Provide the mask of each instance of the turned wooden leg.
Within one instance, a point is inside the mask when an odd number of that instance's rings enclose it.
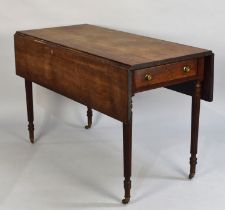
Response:
[[[190,151],[191,155],[190,160],[190,171],[189,178],[191,179],[194,177],[196,168],[197,160],[197,156],[196,158],[197,153],[198,139],[199,121],[200,109],[201,85],[200,81],[197,81],[195,85],[195,88],[194,93],[192,97],[192,109],[191,128],[191,146]]]
[[[85,126],[86,130],[87,129],[91,128],[92,122],[92,117],[93,113],[92,115],[92,109],[89,107],[87,107],[87,113],[88,121],[88,125]]]
[[[27,105],[27,110],[28,122],[29,122],[28,126],[30,141],[32,143],[34,143],[34,127],[33,120],[34,122],[33,106],[33,98],[32,83],[31,81],[25,80],[26,99]]]
[[[129,123],[123,123],[123,147],[124,165],[124,176],[125,178],[124,183],[125,195],[123,200],[122,201],[123,204],[127,204],[130,200],[131,178],[130,180],[131,174],[131,167],[132,149],[132,118]]]

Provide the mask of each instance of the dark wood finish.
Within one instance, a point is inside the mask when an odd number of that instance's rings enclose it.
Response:
[[[32,86],[32,82],[31,82],[27,80],[25,80],[26,99],[27,106],[27,110],[28,122],[29,122],[28,126],[30,141],[32,143],[34,143],[34,126],[33,121],[34,123],[33,105],[33,95]]]
[[[129,123],[123,123],[123,149],[124,167],[124,183],[125,195],[123,201],[122,199],[122,203],[127,204],[130,200],[131,178],[131,167],[132,149],[132,116]]]
[[[72,51],[61,47],[57,45],[40,42],[35,38],[24,36],[18,34],[15,38],[16,50],[16,74],[54,91],[68,97],[85,105],[90,106],[96,110],[101,112],[121,121],[127,122],[129,117],[127,112],[128,100],[128,85],[128,71],[121,66],[113,62],[77,51]]]
[[[211,102],[213,101],[213,95],[214,77],[214,55],[213,53],[210,55],[205,57],[204,60],[204,76],[202,84],[202,91],[201,98],[204,100]]]
[[[212,64],[208,65],[205,65],[206,70],[204,71],[206,80],[203,83],[203,89],[206,90],[202,95],[202,99],[208,101],[212,101],[213,85],[213,55],[212,51],[193,47],[157,39],[142,36],[96,26],[85,24],[80,25],[68,26],[62,27],[48,28],[17,32],[16,35],[20,35],[30,37],[38,42],[48,45],[56,45],[68,50],[79,51],[80,53],[85,52],[85,55],[94,55],[95,57],[104,58],[104,60],[112,61],[119,65],[121,65],[127,69],[133,70],[151,67],[195,58],[205,58],[205,62]],[[193,91],[193,82],[187,82],[178,85],[168,84],[173,86],[166,87],[186,94],[191,95],[190,91],[186,91],[192,88]]]
[[[88,124],[84,127],[87,129],[91,128],[92,124],[92,115],[93,115],[91,107],[87,107],[87,112]]]
[[[186,59],[198,56],[201,57],[212,53],[208,50],[198,48],[161,40],[142,36],[119,31],[86,24],[81,25],[70,26],[24,31],[21,33],[34,37],[36,37],[44,41],[52,42],[65,47],[74,49],[111,60],[133,67],[133,69],[138,68],[146,68],[142,65],[150,64],[152,63],[156,66],[156,62],[162,64],[166,62],[173,62],[177,59]]]
[[[193,95],[192,98],[192,109],[191,128],[191,147],[190,151],[191,155],[190,160],[190,171],[189,178],[191,179],[194,177],[196,168],[197,160],[197,156],[196,158],[197,153],[198,141],[198,137],[199,121],[200,109],[201,83],[200,81],[197,81],[195,86],[195,90]]]
[[[199,58],[197,61],[197,65],[198,79],[199,81],[203,81],[204,77],[204,58]]]
[[[214,75],[214,54],[212,53],[211,55],[204,57],[203,57],[199,60],[204,63],[201,67],[204,66],[203,69],[203,78],[200,78],[203,80],[202,85],[202,90],[201,99],[206,100],[204,101],[212,102],[213,100],[213,93]],[[194,81],[188,81],[190,82],[186,82],[169,86],[165,87],[167,88],[178,92],[192,96],[193,94],[195,83]]]
[[[15,37],[16,73],[25,79],[30,139],[33,143],[33,116],[32,83],[33,82],[56,92],[83,104],[88,107],[87,115],[88,119],[88,124],[85,128],[90,128],[92,123],[92,108],[116,119],[123,123],[124,180],[125,195],[122,203],[128,203],[130,199],[131,179],[132,126],[132,97],[135,93],[158,87],[164,87],[193,96],[192,107],[192,124],[190,170],[190,179],[195,174],[197,148],[200,104],[200,99],[208,101],[212,101],[213,97],[213,53],[209,50],[202,49],[170,42],[91,25],[84,24],[80,25],[16,32]],[[188,66],[192,69],[188,72],[183,71],[184,66]],[[152,78],[148,77],[149,81],[145,80],[145,74],[150,74]]]
[[[188,60],[174,63],[170,64],[147,68],[134,71],[134,92],[138,92],[151,89],[157,87],[164,86],[162,85],[167,86],[169,83],[180,82],[189,80],[194,79],[198,76],[197,73],[197,59],[193,59],[195,60]],[[149,81],[144,78],[146,74],[152,75],[152,79]],[[190,67],[190,72],[184,72],[183,69],[185,67]]]

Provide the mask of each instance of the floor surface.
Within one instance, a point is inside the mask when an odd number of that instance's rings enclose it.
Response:
[[[58,209],[62,210],[77,209],[119,209],[186,210],[225,210],[225,167],[224,163],[225,157],[225,117],[211,111],[208,105],[204,103],[202,105],[199,140],[199,151],[196,177],[192,181],[188,180],[189,165],[190,129],[190,97],[182,96],[175,93],[169,96],[177,100],[169,100],[164,97],[168,92],[154,100],[154,95],[165,93],[156,91],[151,93],[143,93],[134,97],[133,102],[134,106],[133,139],[132,195],[131,202],[125,206],[121,202],[123,195],[122,134],[122,124],[118,121],[109,118],[94,111],[94,126],[89,130],[84,130],[86,112],[85,108],[79,107],[75,112],[66,113],[67,105],[63,105],[64,110],[59,107],[63,103],[55,103],[55,108],[43,109],[41,102],[35,104],[35,130],[36,142],[33,146],[29,143],[28,138],[25,103],[6,105],[1,108],[0,117],[0,210],[43,210]]]

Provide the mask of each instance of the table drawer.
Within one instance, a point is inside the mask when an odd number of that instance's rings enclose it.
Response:
[[[161,85],[166,85],[166,83],[170,84],[176,81],[177,80],[178,81],[190,77],[190,79],[196,76],[197,76],[198,63],[196,58],[192,60],[188,60],[174,63],[170,64],[162,65],[143,69],[135,70],[134,75],[134,91],[137,92],[142,90],[149,89],[160,86]]]

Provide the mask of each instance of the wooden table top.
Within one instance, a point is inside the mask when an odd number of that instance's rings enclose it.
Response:
[[[23,35],[27,35],[72,49],[84,52],[105,58],[134,68],[141,68],[155,65],[159,65],[170,62],[173,62],[194,57],[199,57],[208,55],[212,53],[211,51],[175,43],[128,33],[87,24],[80,25],[68,26],[31,30],[25,31],[20,31]]]

